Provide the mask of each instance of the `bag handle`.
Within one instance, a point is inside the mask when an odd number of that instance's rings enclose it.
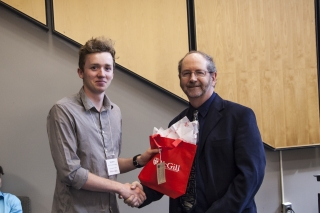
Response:
[[[176,147],[183,141],[181,139],[177,139],[171,144],[175,147]]]
[[[172,145],[175,147],[179,146],[179,144],[183,141],[179,138],[177,139],[176,140],[172,142]],[[154,138],[152,138],[154,143],[155,143],[158,148],[166,148],[164,147],[159,144],[158,143]]]
[[[153,142],[155,143],[158,148],[162,148],[162,146],[158,144],[156,140],[153,138]]]

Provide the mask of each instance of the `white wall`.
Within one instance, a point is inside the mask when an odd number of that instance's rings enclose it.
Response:
[[[32,213],[39,213],[50,212],[55,181],[55,169],[51,157],[46,131],[46,117],[49,110],[55,102],[65,96],[78,92],[82,84],[76,73],[77,65],[77,48],[41,29],[29,22],[0,7],[0,139],[0,163],[6,172],[3,178],[3,191],[19,195],[25,195],[31,197]],[[148,137],[154,127],[166,127],[169,121],[187,105],[122,71],[115,71],[115,77],[107,93],[110,98],[121,107],[123,116],[123,144],[122,157],[131,157],[144,151],[148,146]],[[317,194],[320,190],[320,185],[312,175],[320,173],[319,148],[310,148],[306,149],[288,150],[282,152],[284,181],[284,199],[293,203],[293,207],[296,213],[300,212],[317,213]],[[256,201],[259,213],[273,213],[280,212],[281,194],[279,152],[266,150],[267,162],[266,174],[264,182],[256,197]],[[168,211],[168,198],[164,196],[162,200],[140,210],[130,208],[119,202],[121,212],[146,212],[160,213]],[[119,176],[119,182],[131,182],[137,179],[138,170]]]

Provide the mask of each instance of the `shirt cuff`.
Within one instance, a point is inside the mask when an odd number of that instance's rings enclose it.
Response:
[[[87,170],[83,168],[79,168],[76,172],[76,173],[73,180],[72,186],[77,189],[81,189],[84,184],[85,184],[88,179],[88,172],[89,174],[88,170]]]

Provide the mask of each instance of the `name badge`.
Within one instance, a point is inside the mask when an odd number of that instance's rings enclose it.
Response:
[[[107,168],[109,176],[119,174],[120,172],[120,171],[117,158],[112,158],[114,159],[108,159],[106,160]]]

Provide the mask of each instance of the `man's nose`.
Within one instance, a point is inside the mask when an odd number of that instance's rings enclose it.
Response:
[[[103,77],[107,74],[106,73],[103,67],[99,69],[98,74],[99,77]]]
[[[195,73],[193,72],[191,72],[190,77],[190,79],[188,80],[193,81],[197,81],[197,77]]]

